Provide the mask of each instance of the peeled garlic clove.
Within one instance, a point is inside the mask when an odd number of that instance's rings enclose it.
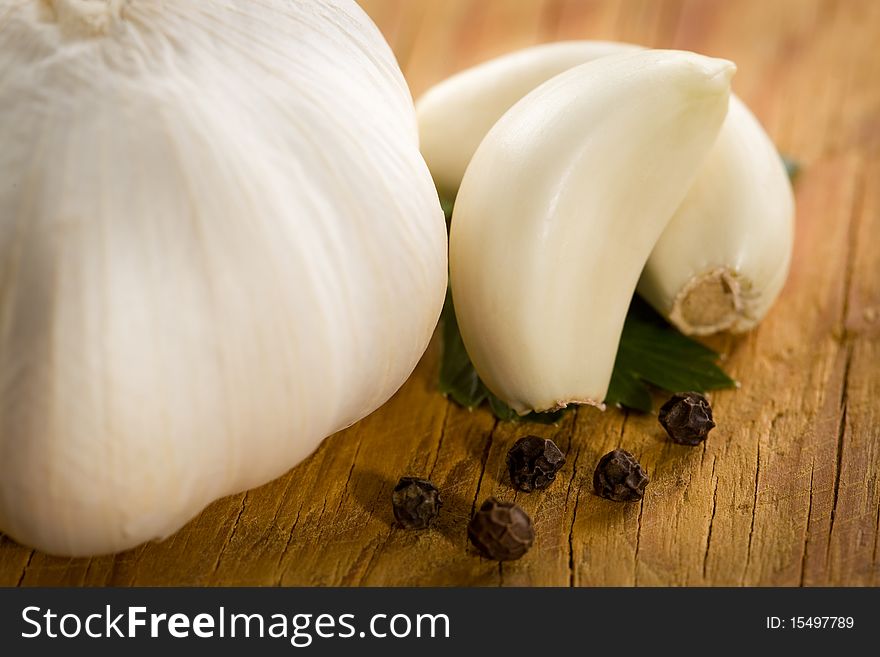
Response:
[[[602,41],[571,41],[546,44],[522,50],[490,60],[454,75],[432,87],[419,98],[416,104],[421,149],[439,191],[454,198],[468,164],[483,138],[499,118],[528,92],[552,77],[577,65],[608,55],[638,50],[638,46]]]
[[[3,284],[0,293],[0,529],[25,544],[56,554],[89,555],[118,551],[174,532],[213,500],[269,481],[308,456],[325,436],[354,422],[386,401],[410,374],[432,335],[446,291],[446,237],[443,216],[429,173],[418,151],[415,115],[409,91],[389,48],[365,14],[349,0],[261,3],[223,0],[146,2],[57,0],[13,3],[0,20],[0,257]]]
[[[603,58],[566,71],[538,87],[510,109],[487,134],[467,168],[455,205],[451,228],[450,273],[457,316],[464,343],[480,377],[494,393],[519,413],[556,409],[571,403],[601,404],[605,397],[627,308],[648,255],[686,193],[715,140],[726,113],[734,64],[681,51],[641,51]]]
[[[790,183],[771,140],[741,101],[731,95],[731,106],[721,133],[694,184],[652,252],[638,286],[638,292],[685,334],[708,334],[724,330],[737,332],[751,329],[764,317],[784,285],[792,252],[794,204]],[[446,195],[454,197],[463,173],[481,140],[493,125],[517,100],[549,78],[576,65],[608,55],[639,50],[638,46],[613,42],[575,41],[540,45],[505,55],[458,73],[428,90],[416,104],[422,150],[437,185]]]
[[[794,200],[790,182],[779,154],[757,120],[738,98],[732,96],[726,121],[693,186],[654,248],[639,282],[638,292],[683,332],[689,334],[709,334],[724,330],[738,332],[750,330],[764,317],[782,289],[789,269],[794,239]]]

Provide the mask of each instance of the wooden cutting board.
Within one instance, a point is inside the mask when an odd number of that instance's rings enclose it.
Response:
[[[266,584],[308,585],[880,585],[880,204],[880,2],[869,0],[417,0],[369,0],[362,3],[391,42],[415,94],[457,70],[506,51],[555,39],[609,39],[693,50],[736,61],[735,91],[753,108],[783,152],[800,160],[796,254],[788,286],[767,320],[747,337],[713,339],[742,388],[712,395],[718,426],[704,447],[686,448],[665,441],[655,417],[586,408],[568,414],[557,427],[497,423],[486,410],[468,412],[449,403],[435,390],[439,348],[436,339],[409,381],[387,405],[355,426],[328,439],[312,457],[284,477],[258,489],[218,501],[170,539],[115,556],[74,560],[48,557],[0,536],[0,585]],[[467,544],[465,525],[475,505],[490,495],[516,500],[534,517],[536,545],[521,561],[501,565],[477,557]],[[526,432],[551,437],[568,453],[568,462],[551,488],[542,493],[516,495],[505,480],[504,456],[511,443]],[[637,455],[653,479],[642,504],[614,504],[591,493],[592,470],[600,455],[619,445]],[[415,533],[393,527],[389,498],[394,483],[403,473],[429,476],[441,489],[446,502],[437,528]]]

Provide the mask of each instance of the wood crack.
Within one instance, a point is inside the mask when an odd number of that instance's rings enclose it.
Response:
[[[642,527],[642,518],[644,503],[644,498],[640,502],[639,511],[637,519],[637,526],[636,547],[634,557],[634,586],[638,586],[639,568],[640,539]]]
[[[239,511],[237,515],[230,533],[223,545],[218,555],[211,572],[213,576],[219,569],[222,558],[230,544],[233,540],[238,528],[242,516],[245,510],[249,492],[243,494]]]
[[[573,533],[577,515],[580,493],[580,486],[576,494],[571,523],[568,535],[568,543],[569,557],[568,561],[569,571],[569,587],[575,586],[574,552],[573,547]],[[581,448],[577,447],[572,465],[572,474],[570,478],[566,493],[566,507],[567,507],[571,496],[571,492],[577,473],[577,467],[580,455]],[[571,430],[568,436],[568,441],[567,452],[571,451],[574,440],[574,434],[577,426],[578,414],[578,408],[575,407],[571,424]]]
[[[802,555],[801,566],[800,585],[802,588],[805,584],[806,570],[807,552],[809,540],[811,519],[812,519],[813,497],[813,484],[815,461],[812,461],[811,466],[809,492],[809,501],[804,541],[804,546]]]
[[[832,540],[836,520],[843,461],[844,442],[846,431],[849,378],[854,349],[848,326],[848,320],[854,268],[860,219],[866,193],[866,174],[863,166],[859,170],[855,185],[847,232],[847,240],[840,325],[842,338],[842,349],[846,350],[840,395],[837,440],[836,465],[830,522],[825,552],[826,574],[830,576],[830,563]]]
[[[709,552],[711,547],[712,533],[714,521],[716,515],[717,503],[717,496],[718,480],[715,476],[715,468],[716,462],[713,458],[712,473],[710,476],[713,480],[712,509],[708,530],[705,550],[703,560],[703,567],[702,569],[704,581],[706,579],[707,573],[707,568]]]
[[[568,560],[569,570],[569,586],[572,587],[576,586],[575,579],[575,565],[574,560],[573,537],[577,514],[581,490],[580,486],[576,494],[572,520],[569,532],[568,539],[569,561]]]
[[[446,432],[449,415],[450,411],[451,403],[447,402],[445,406],[443,421],[441,426],[441,430],[432,464],[428,472],[428,479],[430,480],[433,476],[434,471],[436,467],[442,447]]]
[[[278,517],[284,502],[287,498],[294,480],[293,476],[286,476],[287,480],[285,484],[284,489],[278,499],[278,503],[270,523],[269,522],[263,535],[266,536],[271,529],[277,526],[278,522]]]
[[[573,541],[574,528],[576,521],[581,489],[580,485],[576,492],[571,524],[569,529],[568,538],[568,544],[569,558],[568,562],[569,568],[569,587],[575,587],[575,571]],[[577,474],[577,468],[581,450],[582,449],[578,448],[575,455],[572,468],[572,474],[569,483],[566,495],[566,504],[570,498],[572,487],[575,481]]]
[[[848,383],[853,352],[852,344],[846,346],[846,357],[843,376],[840,404],[840,419],[838,427],[836,463],[836,467],[831,518],[826,549],[826,564],[830,555],[832,539],[836,518],[843,458],[844,440],[846,428],[847,410]]]
[[[498,425],[498,420],[496,419],[490,432],[481,458],[481,469],[480,474],[475,491],[471,512],[469,517],[473,517],[476,510],[477,501],[481,488],[482,482],[488,462],[489,455],[493,441],[495,431]]]
[[[346,480],[339,497],[339,501],[334,513],[338,514],[339,510],[346,498],[349,484],[353,475],[359,453],[363,442],[360,436],[359,437],[355,451],[355,452],[352,458],[352,463],[347,476]],[[326,497],[325,499],[325,508],[326,506]]]
[[[751,559],[754,533],[758,503],[761,457],[761,447],[759,438],[757,449],[755,484],[753,505],[749,536],[748,541],[746,562],[741,580],[744,585]]]
[[[302,504],[297,512],[294,522],[288,534],[288,538],[284,548],[280,554],[276,568],[280,571],[276,585],[280,586],[283,580],[284,572],[281,567],[292,543],[299,520],[302,509]]]
[[[637,525],[636,544],[634,554],[633,579],[633,586],[638,586],[639,574],[639,565],[640,545],[642,526],[642,518],[644,507],[644,497],[639,502],[639,510],[637,518]],[[621,445],[623,442],[623,437],[625,433],[625,429],[629,418],[629,409],[623,408],[623,418],[621,424],[619,436]]]
[[[26,562],[18,579],[16,586],[21,587],[24,581],[26,574],[35,554],[35,550],[31,550],[29,554]]]

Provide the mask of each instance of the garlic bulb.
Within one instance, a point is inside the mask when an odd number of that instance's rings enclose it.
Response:
[[[556,409],[575,402],[601,405],[606,393],[627,308],[648,255],[690,187],[726,116],[733,63],[678,51],[639,51],[599,59],[568,70],[539,86],[506,112],[482,141],[466,171],[455,203],[450,236],[450,273],[457,318],[465,346],[480,377],[494,393],[519,413]]]
[[[0,261],[2,268],[0,343],[0,529],[28,545],[56,554],[89,555],[118,551],[174,532],[213,500],[276,478],[310,453],[326,435],[353,423],[382,404],[403,383],[424,351],[439,315],[446,287],[446,240],[443,216],[429,173],[418,151],[415,115],[409,91],[390,50],[376,28],[353,1],[227,0],[54,0],[13,2],[0,20],[0,171]]]
[[[773,144],[756,119],[738,98],[733,97],[724,127],[690,191],[654,247],[638,286],[638,292],[683,332],[689,334],[708,334],[723,330],[744,331],[753,328],[768,312],[785,282],[793,248],[794,201],[790,183]],[[597,41],[573,41],[540,45],[504,55],[456,74],[429,89],[416,103],[422,150],[438,188],[453,197],[476,148],[492,126],[512,105],[541,83],[574,66],[611,54],[631,53],[641,47],[629,44]]]

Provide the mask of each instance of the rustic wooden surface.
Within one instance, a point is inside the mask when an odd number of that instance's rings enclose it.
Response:
[[[468,412],[448,403],[434,390],[439,346],[435,341],[409,382],[383,409],[325,442],[315,454],[285,477],[255,490],[216,502],[172,538],[112,557],[73,560],[48,557],[0,537],[0,585],[165,585],[188,584],[391,585],[880,585],[880,186],[880,1],[812,0],[621,0],[370,0],[363,3],[391,42],[416,95],[452,72],[504,51],[554,39],[602,38],[697,50],[737,61],[736,91],[753,108],[782,150],[804,163],[797,187],[797,253],[788,285],[768,319],[751,335],[712,342],[727,354],[726,366],[742,383],[741,389],[712,395],[719,425],[703,448],[680,447],[665,441],[655,417],[583,408],[556,427],[499,424],[485,411]],[[522,561],[501,565],[477,557],[467,544],[464,526],[475,505],[491,494],[520,502],[535,520],[538,541]],[[559,479],[545,493],[516,496],[505,480],[503,458],[513,439],[527,431],[553,438],[569,455]],[[447,504],[436,529],[419,533],[393,528],[388,496],[398,476],[407,473],[429,476],[441,487]],[[614,504],[591,493],[592,469],[600,455],[618,445],[634,452],[653,478],[642,504]]]

